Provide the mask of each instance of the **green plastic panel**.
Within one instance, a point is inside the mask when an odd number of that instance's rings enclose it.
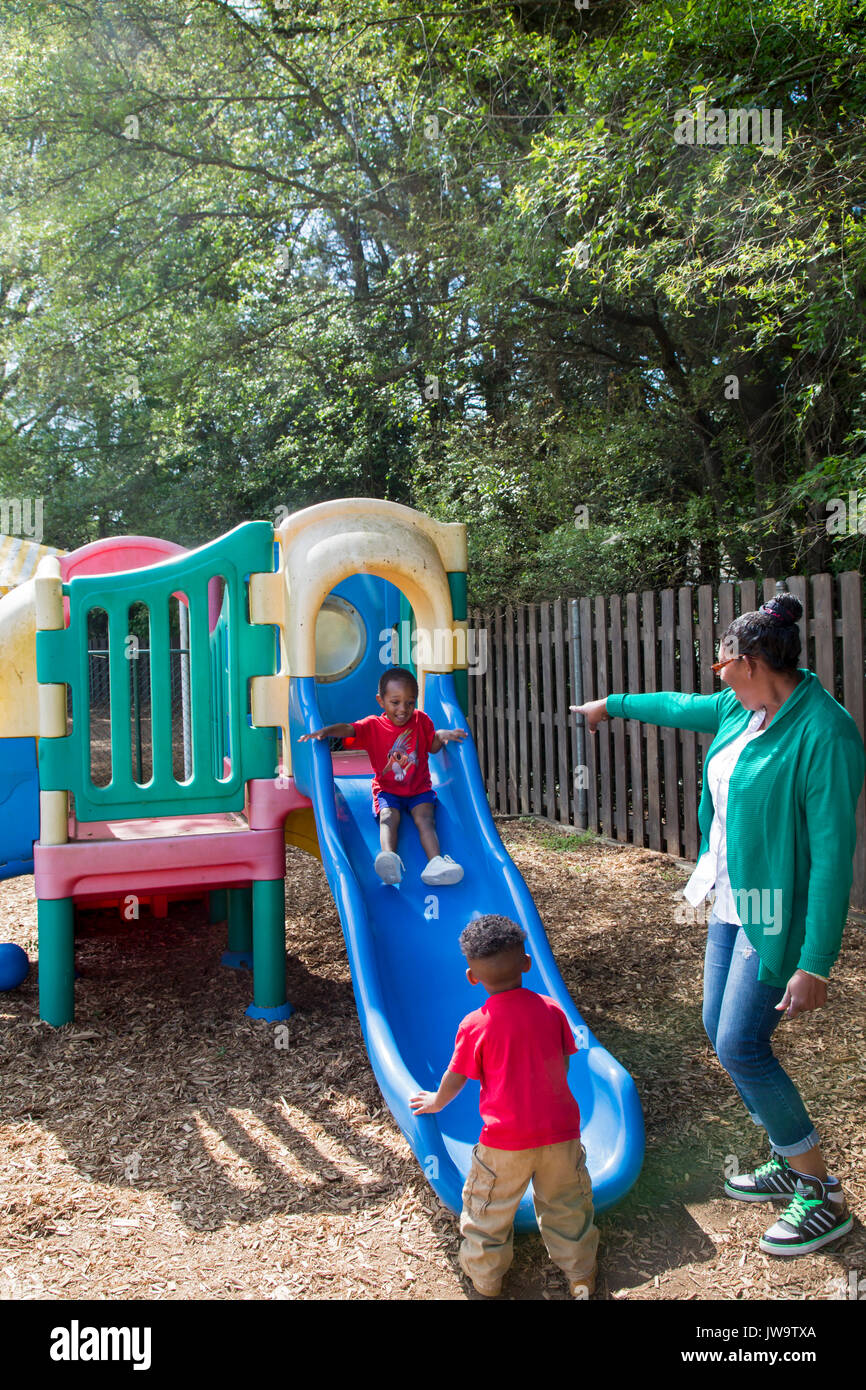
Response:
[[[227,719],[229,675],[228,664],[228,621],[226,609],[228,594],[224,598],[220,619],[210,637],[210,653],[213,700],[212,745],[213,766],[219,776],[225,757],[229,755],[229,732]]]
[[[449,572],[447,575],[451,596],[454,621],[464,621],[467,617],[467,575],[465,571]]]
[[[448,572],[448,579],[451,596],[454,622],[467,620],[467,575],[465,571]],[[455,693],[464,715],[468,715],[468,672],[464,667],[455,671],[454,676]]]
[[[397,665],[412,672],[417,677],[417,672],[415,664],[411,658],[415,628],[415,618],[414,611],[405,595],[400,591],[400,600],[398,638],[398,656]],[[408,628],[403,627],[408,622]]]
[[[80,821],[205,813],[242,809],[246,780],[272,776],[276,760],[276,730],[250,726],[249,678],[275,673],[275,645],[272,627],[249,623],[246,579],[251,572],[273,572],[273,528],[265,521],[245,523],[198,550],[146,569],[101,576],[79,576],[63,587],[70,604],[70,626],[63,630],[37,632],[37,673],[40,683],[66,682],[72,688],[72,731],[69,737],[39,740],[40,785],[44,790],[68,790],[74,793],[76,815]],[[129,607],[136,602],[149,610],[153,774],[144,785],[133,779],[130,738],[131,702],[128,655]],[[108,613],[112,780],[102,788],[91,779],[88,614],[95,607]],[[181,593],[188,598],[190,661],[189,675],[192,769],[190,779],[178,782],[173,772],[169,605],[172,595]],[[224,580],[223,630],[214,642],[209,630],[208,583],[214,576]],[[231,753],[231,773],[224,779],[221,753]]]
[[[400,623],[398,631],[399,665],[417,675],[415,663],[411,659],[411,654],[415,630],[415,618],[414,611],[405,595],[400,592]],[[465,571],[454,571],[447,574],[451,598],[453,619],[457,621],[467,620],[467,576]],[[468,713],[468,677],[466,669],[461,668],[454,673],[455,692],[464,714]],[[404,629],[403,623],[408,621],[409,629]],[[408,633],[408,643],[403,640]]]

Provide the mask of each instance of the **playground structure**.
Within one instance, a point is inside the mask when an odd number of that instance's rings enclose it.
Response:
[[[522,923],[533,964],[527,986],[552,996],[565,1012],[579,1046],[568,1079],[581,1108],[582,1133],[598,1211],[615,1203],[636,1180],[643,1158],[643,1118],[632,1078],[591,1034],[565,989],[529,891],[501,843],[490,813],[471,736],[431,758],[440,843],[466,867],[462,883],[432,892],[419,880],[425,859],[413,825],[402,825],[400,847],[407,873],[398,887],[384,885],[372,870],[379,838],[370,798],[371,767],[366,752],[330,749],[326,741],[297,742],[300,734],[374,711],[378,677],[388,664],[411,665],[419,678],[419,703],[437,726],[466,729],[466,539],[463,525],[439,523],[409,508],[369,498],[322,503],[290,516],[277,528],[255,520],[192,552],[151,538],[120,538],[42,560],[35,577],[0,600],[0,877],[34,871],[38,904],[40,1017],[57,1027],[73,1020],[75,907],[146,901],[162,916],[170,899],[209,891],[212,920],[228,919],[227,965],[253,966],[252,1017],[278,1021],[293,1011],[285,990],[285,843],[320,857],[341,918],[365,1042],[381,1093],[439,1197],[456,1211],[479,1125],[475,1084],[439,1115],[413,1115],[407,1101],[418,1089],[434,1089],[450,1057],[456,1025],[480,1001],[465,979],[457,938],[471,916],[498,911]],[[110,751],[110,774],[95,773],[97,735],[88,652],[96,619],[106,634],[111,709],[103,741]],[[150,695],[143,718],[130,668],[147,642]],[[172,710],[171,643],[181,651],[181,700]],[[518,1214],[518,1228],[535,1225],[528,1195]]]

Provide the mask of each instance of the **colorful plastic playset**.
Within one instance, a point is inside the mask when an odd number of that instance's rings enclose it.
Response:
[[[473,915],[497,911],[522,923],[534,964],[526,985],[553,997],[565,1011],[579,1045],[568,1079],[578,1101],[597,1211],[614,1204],[638,1178],[644,1150],[642,1113],[633,1080],[590,1032],[565,989],[532,898],[494,828],[472,739],[451,743],[431,761],[441,845],[466,867],[462,882],[434,893],[420,880],[424,854],[413,827],[401,827],[400,852],[407,869],[400,886],[385,886],[373,871],[379,831],[370,809],[371,766],[365,752],[330,749],[327,741],[297,742],[301,733],[373,712],[382,665],[413,665],[420,684],[419,704],[439,727],[466,728],[466,527],[441,523],[398,504],[358,498],[322,503],[289,516],[279,527],[255,520],[194,551],[149,538],[123,536],[42,560],[35,577],[0,598],[0,878],[33,872],[38,903],[40,1018],[57,1027],[74,1019],[76,906],[141,903],[163,917],[171,900],[209,893],[211,919],[229,921],[225,965],[253,968],[252,1017],[280,1021],[293,1011],[286,997],[285,843],[320,857],[341,918],[366,1045],[384,1098],[440,1199],[456,1211],[479,1125],[474,1084],[440,1115],[412,1115],[409,1096],[433,1088],[448,1062],[456,1024],[478,1002],[464,975],[456,938]],[[93,625],[99,626],[108,697],[105,708],[94,700]],[[149,665],[148,698],[142,703],[131,669],[145,643]],[[21,984],[21,960],[0,959],[0,989]],[[518,1228],[535,1226],[529,1194],[518,1212]]]

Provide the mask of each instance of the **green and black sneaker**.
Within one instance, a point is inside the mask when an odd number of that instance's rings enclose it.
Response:
[[[824,1181],[809,1175],[797,1175],[796,1192],[792,1201],[775,1224],[766,1231],[759,1243],[760,1251],[781,1256],[794,1256],[811,1253],[847,1234],[852,1229],[853,1219],[848,1212],[841,1184],[837,1178],[831,1177]]]
[[[753,1172],[737,1175],[725,1181],[724,1190],[729,1197],[747,1201],[768,1201],[788,1199],[795,1195],[798,1175],[790,1166],[784,1156],[772,1150],[770,1159],[761,1165]]]

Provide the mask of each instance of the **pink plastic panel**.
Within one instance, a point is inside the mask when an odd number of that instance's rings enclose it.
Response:
[[[119,536],[99,539],[58,558],[63,582],[82,575],[118,573],[148,567],[179,555],[188,553],[187,548],[176,543],[158,538],[143,536]],[[209,624],[212,632],[219,620],[221,600],[221,582],[216,578],[209,583]],[[64,600],[65,618],[68,626],[68,601]]]
[[[172,542],[150,537],[138,536],[105,537],[60,557],[61,577],[65,583],[75,576],[87,574],[105,574],[146,567],[176,555],[186,553],[186,548]]]
[[[247,784],[247,812],[250,828],[256,830],[266,830],[283,826],[285,819],[290,812],[301,807],[309,807],[312,803],[297,788],[292,778],[285,779],[289,785],[280,787],[275,779],[251,779]]]
[[[150,836],[139,840],[113,839],[78,842],[55,846],[34,845],[35,889],[37,898],[54,899],[84,895],[114,895],[186,888],[225,887],[258,879],[273,880],[285,877],[285,848],[282,829],[228,833],[187,834],[167,838]],[[148,821],[137,821],[137,825],[147,827]]]
[[[341,750],[333,753],[333,770],[335,776],[347,776],[352,777],[373,776],[373,769],[366,750]]]

